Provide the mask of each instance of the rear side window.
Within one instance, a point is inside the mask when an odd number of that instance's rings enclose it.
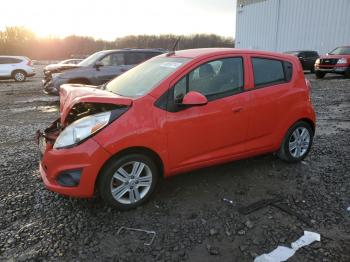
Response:
[[[136,52],[134,53],[126,53],[126,65],[135,65],[140,63],[144,61],[145,59],[146,61],[145,56],[145,54],[140,52]]]
[[[0,58],[0,64],[13,64],[20,63],[23,61],[20,59],[8,57],[2,57],[4,58]]]
[[[279,60],[266,58],[252,58],[253,69],[254,75],[254,79],[255,87],[261,87],[269,85],[282,83],[290,81],[293,71],[292,65],[291,63]]]

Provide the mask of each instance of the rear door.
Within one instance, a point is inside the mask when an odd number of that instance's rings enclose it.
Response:
[[[16,61],[19,59],[15,59],[10,57],[1,57],[0,60],[0,76],[4,76],[6,77],[11,76],[11,73],[15,68],[16,70],[14,61]]]
[[[283,118],[284,108],[288,105],[289,99],[290,81],[292,77],[292,72],[293,68],[291,63],[277,59],[278,58],[257,55],[250,58],[254,82],[254,88],[250,91],[251,95],[251,102],[249,107],[250,115],[250,119],[247,138],[247,150],[261,150],[271,148],[274,142],[273,138],[275,133],[275,129]]]
[[[169,94],[169,101],[166,127],[168,139],[169,157],[172,169],[177,169],[233,155],[244,151],[244,142],[246,137],[248,112],[245,108],[249,97],[249,92],[243,92],[244,88],[243,57],[229,57],[231,58],[218,59],[203,63],[193,70],[185,75],[175,83]],[[184,107],[180,105],[184,95],[191,91],[196,91],[201,93],[206,96],[208,100],[208,104],[202,106]]]
[[[139,64],[155,56],[160,54],[161,53],[153,52],[144,52],[141,51],[137,52],[127,52],[125,55],[125,64],[124,71],[126,71]]]
[[[123,52],[115,52],[117,53],[112,53],[105,56],[100,60],[102,63],[104,65],[95,70],[97,71],[95,73],[96,85],[100,85],[105,83],[116,77],[123,73],[123,70],[122,70],[125,65],[125,57]]]

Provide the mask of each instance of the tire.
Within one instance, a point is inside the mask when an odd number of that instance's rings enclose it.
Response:
[[[277,154],[280,159],[287,162],[292,163],[296,163],[302,161],[306,157],[310,150],[312,145],[314,133],[311,127],[307,122],[303,121],[299,121],[289,128],[283,140],[280,148]]]
[[[157,183],[159,172],[154,160],[146,155],[136,153],[132,153],[110,160],[103,169],[99,177],[98,186],[98,190],[101,197],[105,202],[121,210],[127,210],[132,209],[142,204],[148,200],[155,188]],[[138,171],[141,171],[138,178]]]
[[[321,79],[325,77],[324,76],[327,74],[325,72],[317,71],[315,73],[317,79]]]
[[[13,72],[12,75],[13,79],[17,82],[25,82],[26,78],[26,73],[24,71],[20,70],[17,70]]]
[[[345,73],[344,75],[346,78],[350,78],[350,68],[348,68]]]

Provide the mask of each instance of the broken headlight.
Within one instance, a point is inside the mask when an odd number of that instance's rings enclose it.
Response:
[[[106,112],[100,113],[84,117],[74,122],[63,130],[57,138],[55,142],[53,148],[58,149],[68,147],[77,144],[85,139],[89,137],[104,127],[109,123],[111,116],[111,110]]]

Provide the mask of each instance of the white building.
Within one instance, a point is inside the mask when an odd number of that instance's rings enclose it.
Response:
[[[274,51],[315,50],[322,54],[326,53],[338,46],[345,45],[350,45],[350,0],[237,0],[236,33],[235,42],[237,48],[245,48]]]

